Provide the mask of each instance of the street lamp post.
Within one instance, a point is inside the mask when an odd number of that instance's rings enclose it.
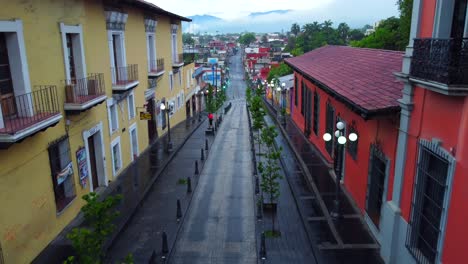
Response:
[[[337,130],[334,133],[334,135],[337,139],[338,144],[337,149],[337,154],[334,153],[334,155],[338,155],[336,158],[336,164],[334,164],[334,168],[336,176],[335,182],[336,184],[334,207],[330,214],[332,218],[336,220],[341,217],[340,206],[340,184],[342,176],[342,151],[344,148],[345,143],[346,145],[347,140],[346,136],[344,132],[345,124],[339,120],[336,125]],[[356,133],[351,133],[347,136],[352,143],[357,140],[358,136]],[[328,132],[323,135],[324,141],[328,142],[332,139],[332,135]]]
[[[168,132],[168,137],[167,148],[167,152],[172,152],[173,148],[172,140],[171,139],[170,123],[169,110],[170,112],[169,103],[167,102],[165,103],[161,103],[160,108],[164,113],[165,114],[167,113]],[[172,103],[171,104],[172,106]]]

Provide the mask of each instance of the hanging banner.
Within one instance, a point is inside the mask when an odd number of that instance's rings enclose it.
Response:
[[[88,176],[88,171],[86,157],[86,151],[84,147],[82,147],[76,151],[76,157],[78,166],[78,170],[80,178],[80,182],[83,187],[87,186],[86,185],[87,180]]]
[[[57,185],[59,185],[64,182],[67,178],[69,176],[73,174],[73,170],[72,163],[71,161],[65,168],[56,175]]]

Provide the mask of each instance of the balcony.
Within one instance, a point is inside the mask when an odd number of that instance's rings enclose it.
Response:
[[[111,68],[112,78],[112,88],[114,92],[124,92],[135,87],[139,84],[138,77],[138,65],[136,64],[131,64],[133,65],[128,65],[124,67],[116,67],[118,68],[113,67]]]
[[[21,95],[8,97],[0,99],[0,149],[8,148],[12,144],[19,142],[23,139],[58,123],[62,117],[59,106],[56,86],[36,86],[35,91]]]
[[[148,89],[144,91],[145,96],[145,100],[150,100],[148,99],[154,98],[155,94],[155,90],[157,86],[157,78],[149,78],[148,81]]]
[[[413,55],[411,63],[410,80],[428,89],[447,95],[468,95],[468,39],[434,39],[429,38],[425,39],[415,39]]]
[[[64,107],[64,111],[75,112],[79,112],[84,111],[106,100],[104,80],[103,73],[97,74],[91,74],[86,78],[74,80],[65,80],[65,89],[66,97]]]
[[[183,66],[184,64],[184,58],[183,53],[179,53],[181,54],[173,54],[172,57],[172,67],[174,68],[178,68]]]
[[[155,60],[150,60],[149,63],[149,69],[148,76],[151,77],[158,77],[164,74],[164,59],[162,58]]]
[[[194,53],[183,53],[184,66],[185,65],[187,65],[193,63],[195,60],[196,54]]]

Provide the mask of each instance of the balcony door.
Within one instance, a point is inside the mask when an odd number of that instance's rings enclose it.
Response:
[[[9,60],[8,56],[8,52],[6,40],[6,33],[1,32],[0,35],[0,101],[1,109],[3,116],[7,117],[12,116],[16,114],[16,104],[14,96],[14,92]]]
[[[69,70],[70,82],[73,84],[77,83],[76,82],[76,69],[75,64],[74,49],[73,45],[72,34],[66,34],[66,42],[68,54],[68,62]]]
[[[464,37],[468,37],[465,33],[466,29],[465,29],[467,9],[467,2],[468,0],[457,0],[459,1],[455,1],[454,11],[453,16],[451,33],[451,37],[457,39],[461,39]]]

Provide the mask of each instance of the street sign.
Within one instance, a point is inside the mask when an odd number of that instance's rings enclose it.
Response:
[[[152,118],[152,117],[151,113],[147,112],[140,112],[140,120],[151,120]]]

